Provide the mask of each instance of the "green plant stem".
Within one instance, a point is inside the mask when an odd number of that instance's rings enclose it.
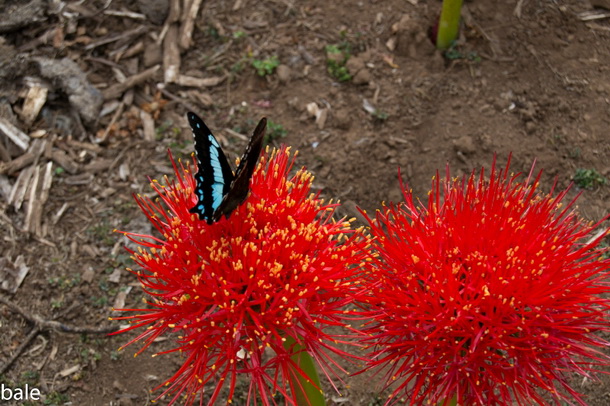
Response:
[[[288,336],[284,342],[284,348],[292,352],[291,359],[300,369],[306,377],[294,368],[290,369],[288,378],[291,384],[295,400],[298,406],[326,406],[325,400],[321,389],[319,377],[312,358],[305,348],[296,342],[293,338]]]
[[[457,406],[457,396],[454,396],[450,399],[446,399],[442,401],[437,405],[439,406]]]
[[[445,50],[449,48],[456,39],[458,34],[461,11],[463,0],[443,0],[442,10],[438,26],[438,30],[436,44],[437,49]]]

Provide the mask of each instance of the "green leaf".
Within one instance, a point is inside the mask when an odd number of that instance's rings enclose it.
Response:
[[[298,406],[326,406],[324,396],[321,389],[319,377],[313,360],[305,348],[295,341],[293,337],[285,337],[284,348],[292,352],[291,359],[300,369],[300,370],[293,367],[289,368],[289,379],[294,392],[295,401]]]
[[[442,401],[437,405],[439,406],[457,406],[457,398],[458,397],[454,396],[450,399],[446,399]]]

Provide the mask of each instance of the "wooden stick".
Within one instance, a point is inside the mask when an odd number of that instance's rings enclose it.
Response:
[[[0,293],[0,303],[4,304],[12,310],[18,313],[24,318],[38,326],[44,330],[52,329],[61,332],[79,334],[83,333],[86,334],[108,334],[119,330],[120,326],[91,327],[75,326],[55,321],[44,319],[38,315],[32,314],[13,302]]]
[[[176,102],[181,104],[189,110],[192,111],[197,111],[198,109],[192,104],[188,101],[170,92],[166,89],[165,88],[164,84],[161,83],[157,85],[157,89],[164,95],[168,98]]]
[[[29,196],[26,214],[24,225],[25,230],[34,234],[34,230],[33,221],[37,205],[36,194],[40,177],[40,167],[34,167],[33,170],[34,171],[33,178],[31,182],[28,186],[29,190]]]
[[[0,117],[0,132],[4,133],[10,140],[22,150],[25,151],[29,148],[29,137],[15,126],[9,121],[4,118]]]
[[[115,99],[119,97],[127,90],[151,78],[159,69],[161,65],[156,65],[135,75],[129,77],[122,83],[118,83],[111,86],[104,90],[102,93],[105,101]]]
[[[109,10],[105,10],[104,13],[106,15],[120,17],[124,17],[133,19],[138,20],[146,20],[146,16],[143,14],[129,11]]]
[[[182,50],[186,50],[191,47],[192,39],[192,35],[194,26],[194,22],[197,17],[202,0],[192,0],[190,6],[186,12],[184,20],[180,28],[179,45]]]
[[[183,86],[200,88],[203,87],[212,87],[217,85],[221,83],[225,80],[225,77],[219,77],[199,78],[190,76],[182,75],[178,75],[175,80],[175,83]]]
[[[30,343],[42,330],[36,325],[15,351],[13,354],[1,368],[0,366],[0,375],[4,374],[10,367],[14,362],[24,351]]]
[[[29,89],[23,104],[22,111],[22,115],[25,122],[28,126],[31,125],[38,115],[42,107],[43,107],[47,100],[48,88],[44,86],[33,85]]]
[[[102,45],[105,45],[128,37],[140,35],[148,31],[148,27],[141,25],[134,29],[117,34],[108,36],[97,41],[87,45],[84,49],[88,51]]]
[[[45,204],[48,199],[49,195],[49,191],[51,187],[53,179],[53,174],[52,170],[53,166],[53,162],[48,162],[46,165],[42,181],[42,187],[38,199],[37,211],[34,214],[34,234],[42,237],[42,216]]]
[[[0,375],[7,371],[12,364],[23,352],[27,346],[37,334],[45,330],[55,330],[61,332],[75,334],[107,334],[118,331],[121,327],[117,326],[97,327],[90,327],[74,326],[51,320],[47,320],[35,314],[30,313],[4,296],[0,294],[0,303],[2,303],[15,312],[34,324],[33,329],[11,357],[0,369]]]
[[[26,169],[20,172],[16,182],[13,187],[7,203],[12,204],[16,212],[20,209],[25,198],[26,191],[34,170],[34,166],[28,166]],[[35,160],[32,154],[32,162]]]
[[[153,118],[150,114],[143,110],[139,110],[140,118],[142,122],[144,139],[150,142],[154,142],[155,138],[155,123]]]
[[[110,122],[106,128],[102,136],[98,141],[100,142],[104,142],[107,138],[115,123],[116,123],[123,112],[125,106],[125,102],[121,102],[118,109],[115,112]]]
[[[35,161],[35,154],[30,151],[28,151],[13,160],[6,162],[0,162],[0,174],[12,174],[26,167]]]
[[[518,2],[513,12],[514,15],[519,19],[521,19],[522,9],[522,5],[523,7],[524,0],[518,0]]]
[[[169,11],[168,16],[166,22],[166,24],[172,24],[178,22],[180,18],[181,10],[181,5],[182,1],[180,0],[170,0]]]
[[[163,43],[163,57],[164,79],[164,83],[174,83],[179,74],[181,63],[180,51],[177,44],[178,34],[178,27],[174,24],[169,27]]]

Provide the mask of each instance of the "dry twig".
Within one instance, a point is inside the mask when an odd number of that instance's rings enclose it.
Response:
[[[153,77],[155,73],[160,69],[160,65],[156,65],[148,69],[139,73],[129,77],[122,83],[118,83],[111,86],[106,89],[102,92],[105,101],[111,100],[119,97],[127,90]]]
[[[92,43],[84,47],[85,50],[91,50],[99,46],[104,45],[134,36],[140,35],[148,31],[148,28],[143,25],[130,30],[117,34],[108,36]]]
[[[54,330],[59,332],[75,334],[108,334],[119,330],[120,326],[90,327],[75,326],[52,320],[48,320],[44,319],[38,315],[32,314],[13,302],[0,293],[0,302],[15,312],[20,314],[25,319],[34,324],[33,329],[11,357],[0,369],[0,375],[7,371],[12,364],[16,360],[38,333],[47,330]]]
[[[25,151],[28,149],[29,143],[29,137],[10,122],[4,118],[0,117],[0,132],[5,134],[10,140],[22,150]]]
[[[522,9],[522,5],[523,7],[524,0],[519,0],[513,12],[514,15],[519,19],[521,19]]]
[[[164,80],[165,83],[174,83],[179,74],[181,64],[180,51],[177,44],[178,34],[178,28],[176,24],[170,25],[166,34],[163,44],[163,58]]]
[[[186,50],[191,47],[192,39],[192,35],[194,26],[194,22],[196,18],[200,7],[203,0],[192,0],[192,1],[188,10],[185,10],[185,15],[184,20],[180,28],[179,39],[179,45],[182,50]]]
[[[47,320],[38,315],[29,312],[13,302],[4,295],[0,294],[0,302],[19,314],[24,318],[37,326],[42,330],[54,330],[60,332],[74,334],[108,334],[119,330],[120,326],[89,327],[87,326],[76,326],[52,320]]]

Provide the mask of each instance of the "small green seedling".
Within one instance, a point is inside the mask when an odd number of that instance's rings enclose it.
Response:
[[[57,391],[54,391],[47,394],[45,399],[43,402],[44,405],[49,406],[57,406],[62,405],[69,401],[70,398],[65,394],[63,394]]]
[[[458,49],[457,43],[454,42],[445,52],[444,55],[447,59],[452,60],[467,60],[473,62],[481,62],[481,57],[474,51],[465,53]]]
[[[252,65],[256,70],[258,75],[263,77],[272,74],[280,63],[278,57],[274,55],[270,57],[263,60],[255,59],[252,61]]]
[[[607,183],[607,179],[597,171],[594,169],[585,169],[581,168],[577,169],[573,177],[574,183],[579,187],[583,189],[593,190]]]
[[[327,69],[329,74],[341,82],[351,80],[352,77],[346,66],[345,66],[351,55],[350,55],[348,47],[335,45],[329,45],[325,47],[327,55]]]
[[[372,114],[373,118],[378,121],[384,121],[388,119],[389,115],[389,114],[380,110],[376,109]]]
[[[287,135],[287,131],[281,124],[273,122],[274,121],[268,120],[267,127],[264,142],[266,144],[270,144],[274,141]]]

